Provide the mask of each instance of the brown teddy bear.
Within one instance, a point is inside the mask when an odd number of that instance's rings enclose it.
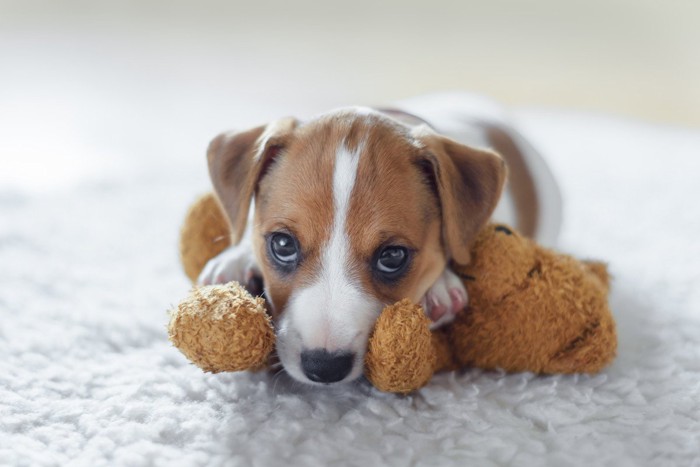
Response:
[[[609,280],[605,264],[594,262],[583,262],[541,247],[506,226],[490,224],[483,229],[474,244],[471,263],[464,268],[453,264],[453,269],[462,277],[468,290],[470,303],[448,327],[431,332],[428,319],[420,307],[405,300],[386,307],[378,319],[369,341],[365,364],[365,375],[378,389],[389,392],[408,393],[425,385],[436,371],[473,367],[542,373],[591,373],[599,371],[614,358],[617,343],[614,323],[607,302]],[[251,296],[236,282],[223,285],[198,287],[170,313],[169,336],[174,345],[203,370],[212,372],[263,369],[274,354],[274,330],[263,299]],[[229,245],[229,227],[215,197],[207,194],[190,208],[181,232],[181,259],[187,275],[194,282],[207,261]]]

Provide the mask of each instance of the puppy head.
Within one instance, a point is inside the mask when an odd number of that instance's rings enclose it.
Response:
[[[473,238],[489,217],[499,198],[506,172],[501,159],[493,153],[469,148],[424,129],[412,130],[376,112],[355,109],[333,112],[302,124],[290,118],[242,133],[218,136],[211,144],[208,158],[213,185],[230,219],[236,242],[243,232],[251,199],[255,200],[253,243],[278,332],[277,349],[281,361],[290,376],[307,383],[328,383],[352,380],[362,374],[367,338],[383,306],[407,297],[417,303],[443,271],[449,257],[458,263],[467,263]]]

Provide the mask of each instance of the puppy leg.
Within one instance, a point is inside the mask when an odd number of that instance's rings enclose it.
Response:
[[[457,313],[463,309],[468,303],[468,297],[466,289],[463,284],[461,279],[453,272],[449,268],[445,268],[442,274],[426,293],[421,302],[426,314],[432,320],[431,329],[435,329],[453,321]]]

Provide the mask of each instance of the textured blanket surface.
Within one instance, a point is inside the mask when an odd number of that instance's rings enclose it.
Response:
[[[405,397],[379,393],[363,382],[333,390],[312,390],[294,383],[282,374],[203,374],[167,342],[166,311],[186,293],[189,286],[179,267],[176,249],[178,227],[187,204],[207,187],[202,154],[176,158],[166,154],[147,158],[123,156],[118,167],[91,162],[89,174],[75,172],[69,182],[53,183],[51,157],[36,166],[37,186],[0,185],[0,465],[294,465],[317,466],[348,465],[700,465],[700,208],[700,132],[577,114],[524,110],[516,114],[522,131],[540,147],[560,182],[565,199],[565,218],[560,248],[575,255],[608,260],[614,279],[611,301],[620,336],[619,356],[611,367],[596,376],[540,376],[471,370],[439,375],[419,393]]]

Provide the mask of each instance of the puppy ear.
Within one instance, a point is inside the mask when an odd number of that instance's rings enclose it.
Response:
[[[457,264],[468,264],[470,260],[470,251],[473,241],[481,229],[488,221],[500,198],[506,177],[507,170],[504,162],[496,153],[463,145],[451,139],[420,129],[415,136],[429,152],[418,159],[418,165],[428,178],[439,199],[442,216],[442,236],[448,254]]]
[[[209,146],[207,153],[209,172],[215,191],[232,228],[232,241],[235,245],[241,240],[246,226],[250,204],[258,184],[279,153],[284,149],[298,123],[295,118],[285,118],[247,131],[223,133],[213,139]]]

